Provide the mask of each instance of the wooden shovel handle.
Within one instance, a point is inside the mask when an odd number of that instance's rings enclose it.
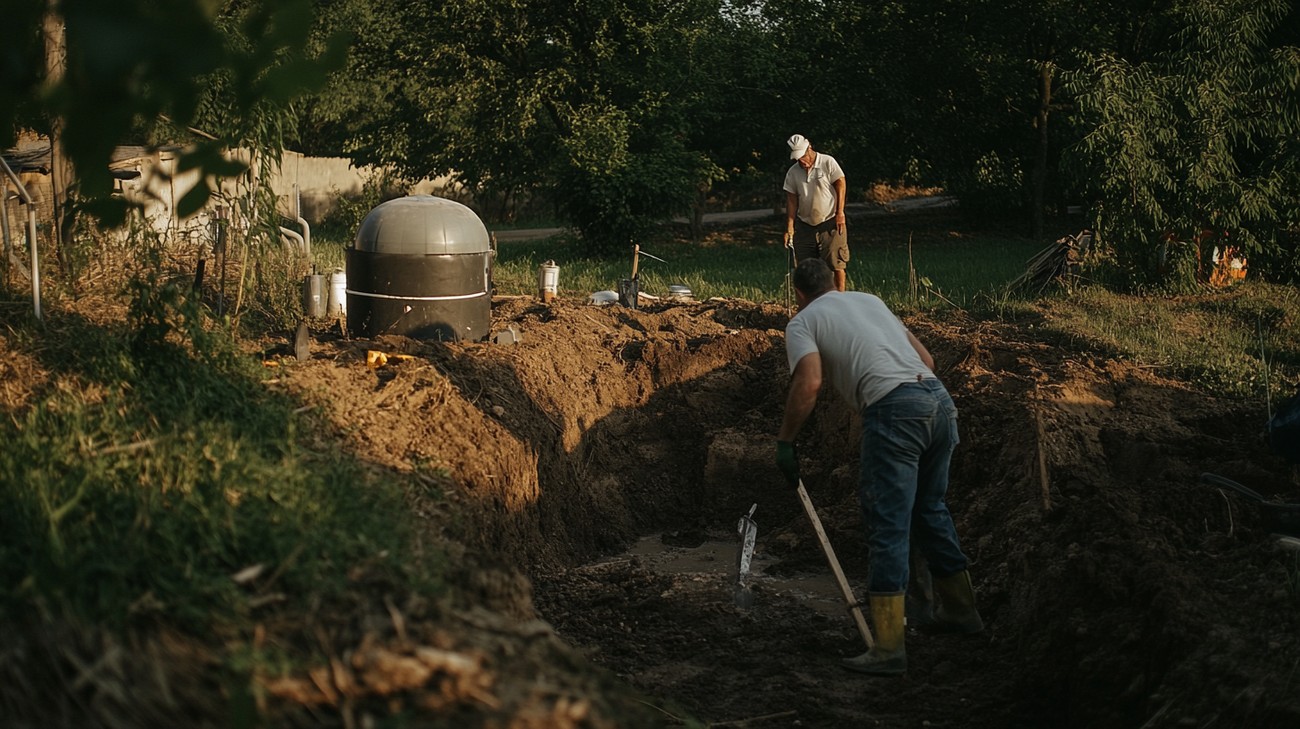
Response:
[[[639,244],[634,244],[633,254],[632,258],[631,279],[636,281],[639,261]]]
[[[815,509],[801,480],[800,480],[797,491],[805,511],[815,530],[824,553],[831,568],[843,597],[860,634],[869,650],[874,647],[874,640],[867,624],[860,606],[842,570]]]

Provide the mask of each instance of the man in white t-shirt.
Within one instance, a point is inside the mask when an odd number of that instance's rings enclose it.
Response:
[[[909,539],[916,544],[928,563],[939,605],[929,629],[972,634],[983,630],[964,556],[945,499],[951,455],[958,443],[957,411],[949,394],[933,372],[934,362],[929,352],[876,295],[835,291],[831,272],[820,259],[804,259],[796,268],[792,279],[800,310],[786,327],[786,350],[792,378],[777,444],[777,465],[793,488],[801,483],[794,439],[815,406],[823,380],[827,380],[861,417],[859,498],[867,528],[869,551],[868,593],[876,644],[870,651],[842,662],[849,669],[875,675],[897,675],[905,672],[904,601],[909,579]]]
[[[846,290],[846,267],[849,260],[845,212],[846,178],[838,162],[829,155],[815,151],[804,136],[796,133],[787,140],[791,159],[796,160],[787,171],[783,186],[787,201],[787,226],[784,243],[793,249],[797,260],[820,258],[832,269],[836,290]]]

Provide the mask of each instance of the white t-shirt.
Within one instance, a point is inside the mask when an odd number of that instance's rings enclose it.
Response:
[[[797,217],[804,222],[815,226],[835,216],[837,199],[834,183],[845,176],[837,161],[829,155],[818,152],[810,169],[805,171],[797,161],[791,166],[786,175],[783,188],[786,192],[795,194],[798,198]]]
[[[786,353],[791,372],[803,357],[815,352],[820,354],[824,376],[857,412],[877,401],[901,384],[935,377],[908,340],[906,328],[878,296],[861,292],[845,292],[829,291],[816,298],[796,315],[786,326]]]

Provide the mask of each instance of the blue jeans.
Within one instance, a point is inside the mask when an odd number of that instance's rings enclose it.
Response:
[[[862,412],[861,459],[859,493],[870,551],[868,589],[871,594],[904,594],[909,578],[909,537],[914,541],[936,576],[947,576],[966,569],[968,561],[960,547],[952,517],[945,502],[951,456],[959,440],[955,405],[940,380],[930,379],[901,385]]]

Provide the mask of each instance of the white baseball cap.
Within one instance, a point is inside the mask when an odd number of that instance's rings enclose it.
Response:
[[[805,154],[809,146],[808,140],[802,134],[794,134],[788,139],[787,143],[791,150],[790,159],[799,159]]]

